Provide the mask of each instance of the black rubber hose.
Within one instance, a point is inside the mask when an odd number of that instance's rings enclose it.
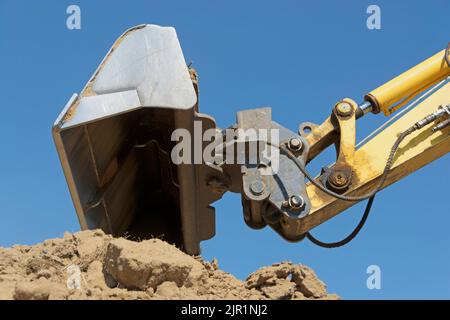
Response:
[[[309,231],[306,235],[306,237],[313,243],[321,247],[328,248],[335,248],[343,246],[347,244],[353,240],[358,234],[363,227],[369,215],[375,196],[376,195],[374,195],[369,198],[364,213],[355,229],[346,237],[340,241],[336,242],[333,242],[329,243],[323,242],[314,237]]]

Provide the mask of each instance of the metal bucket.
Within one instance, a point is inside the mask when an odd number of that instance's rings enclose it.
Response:
[[[128,30],[115,43],[81,93],[71,98],[55,122],[53,128],[53,136],[82,230],[99,228],[116,236],[128,236],[135,239],[159,237],[177,245],[187,252],[193,254],[199,253],[199,242],[214,236],[214,209],[208,205],[212,199],[202,199],[196,182],[202,170],[192,165],[174,165],[169,155],[175,143],[170,139],[174,128],[184,128],[192,132],[194,120],[200,119],[205,127],[215,127],[214,119],[197,113],[197,95],[174,28],[151,25],[141,25]]]

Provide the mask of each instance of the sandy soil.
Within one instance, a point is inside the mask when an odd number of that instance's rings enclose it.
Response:
[[[208,262],[199,257],[194,257],[187,255],[173,246],[158,239],[136,242],[121,238],[113,238],[99,230],[74,233],[66,233],[63,238],[51,239],[32,246],[16,245],[11,248],[0,248],[0,299],[183,299],[340,299],[337,295],[327,293],[325,284],[319,280],[313,270],[306,266],[284,262],[264,267],[249,275],[245,281],[240,281],[230,274],[219,269],[217,261]]]

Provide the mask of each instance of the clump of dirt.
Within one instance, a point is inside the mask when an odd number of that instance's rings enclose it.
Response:
[[[219,270],[216,259],[209,263],[201,258],[187,255],[175,247],[158,239],[154,239],[137,242],[104,234],[101,230],[76,232],[75,234],[66,233],[63,238],[50,239],[33,246],[16,245],[11,248],[0,248],[0,299],[200,299],[340,299],[337,295],[327,293],[325,285],[318,279],[313,270],[305,266],[285,262],[262,268],[253,273],[244,281],[240,281],[230,274]]]

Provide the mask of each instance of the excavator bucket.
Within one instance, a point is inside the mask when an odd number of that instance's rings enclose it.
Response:
[[[199,253],[199,242],[214,236],[214,209],[208,205],[211,199],[202,199],[201,191],[196,184],[197,178],[201,171],[196,166],[180,164],[176,166],[171,159],[171,151],[176,142],[170,138],[174,129],[181,128],[193,133],[194,121],[199,120],[205,128],[215,127],[214,119],[198,113],[196,88],[185,60],[174,28],[151,25],[141,25],[128,30],[115,43],[80,94],[74,94],[54,123],[52,133],[82,230],[100,228],[110,234],[138,239],[161,237],[191,254]]]

